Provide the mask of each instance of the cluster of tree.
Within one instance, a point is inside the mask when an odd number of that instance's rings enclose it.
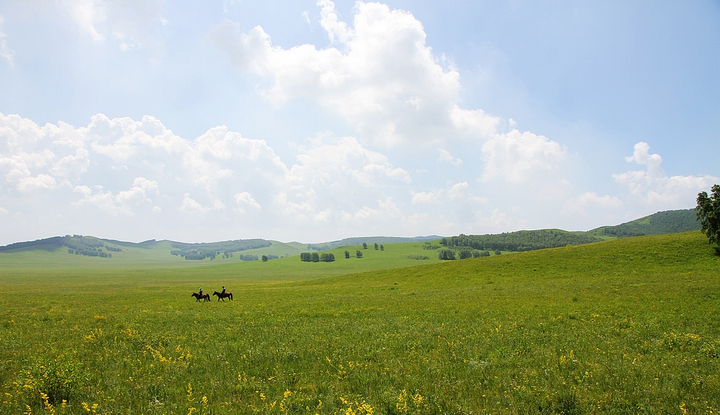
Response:
[[[604,234],[620,238],[647,235],[676,233],[692,231],[701,229],[701,224],[696,216],[695,209],[688,209],[684,210],[679,210],[659,212],[644,218],[614,226],[610,226],[601,228]]]
[[[421,255],[409,255],[407,256],[409,259],[420,260],[426,260],[431,259],[427,256]]]
[[[228,252],[206,251],[195,249],[189,250],[172,250],[170,254],[183,257],[187,260],[203,260],[209,257],[211,261],[215,259],[217,255],[222,254],[223,258],[228,258],[233,256],[233,252]],[[260,259],[257,255],[244,255],[240,254],[239,256],[240,260],[245,261],[255,261]]]
[[[331,253],[323,253],[319,254],[316,252],[311,253],[301,253],[300,256],[301,261],[306,262],[331,262],[335,261],[335,256]]]
[[[712,186],[710,195],[706,192],[700,192],[697,197],[696,216],[701,225],[701,232],[707,236],[710,244],[716,243],[715,252],[720,256],[720,185],[716,184]]]
[[[426,242],[423,246],[423,249],[426,250],[436,250],[441,248],[441,246],[439,245],[435,245],[430,242]]]
[[[441,260],[455,260],[456,258],[455,251],[451,249],[441,249],[438,253],[438,258]]]
[[[474,258],[487,257],[491,255],[489,251],[482,251],[463,248],[456,252],[451,249],[443,249],[439,251],[438,256],[440,260],[449,260]],[[495,251],[495,255],[501,255],[501,251],[497,250],[499,251]]]
[[[72,236],[67,236],[63,237],[63,245],[68,247],[68,254],[108,258],[112,258],[112,254],[103,251],[103,248],[109,251],[118,252],[122,249],[107,246],[102,240],[92,237],[84,237],[81,235],[74,235]]]
[[[356,258],[362,258],[363,256],[363,252],[360,250],[356,250]],[[351,254],[348,250],[344,251],[345,258],[348,259],[351,257]],[[381,249],[384,250],[384,248]],[[382,245],[381,246],[382,248]]]
[[[374,243],[374,248],[375,250],[379,250],[384,251],[384,246],[382,245],[377,244],[379,243]],[[368,248],[368,244],[365,242],[362,243],[363,249],[367,249]]]
[[[171,255],[179,255],[187,258],[189,253],[191,259],[198,259],[201,253],[205,255],[202,259],[209,257],[213,259],[222,253],[227,258],[230,253],[253,249],[268,247],[272,245],[270,241],[259,239],[248,239],[246,240],[237,240],[209,243],[185,243],[173,242],[172,247],[177,249],[171,251]]]
[[[195,249],[190,250],[175,250],[171,251],[171,255],[178,255],[185,258],[187,260],[203,260],[207,258],[214,260],[217,254],[216,252],[212,251],[202,251]]]
[[[491,235],[463,235],[447,238],[441,238],[440,244],[446,247],[465,247],[483,251],[483,250],[502,251],[526,251],[566,246],[567,245],[578,245],[601,241],[601,239],[581,233],[574,233],[556,230],[536,230],[534,231],[522,231]]]
[[[278,256],[274,255],[262,255],[262,257],[261,257],[263,262],[268,262],[266,261],[279,258]]]
[[[109,253],[103,252],[101,248],[99,248],[95,250],[91,249],[83,250],[82,251],[69,248],[68,249],[68,253],[78,255],[93,256],[107,258],[111,258],[113,254]]]
[[[240,260],[245,261],[255,261],[259,260],[259,257],[256,255],[249,255],[251,254],[244,255],[240,254],[242,255],[239,255]]]

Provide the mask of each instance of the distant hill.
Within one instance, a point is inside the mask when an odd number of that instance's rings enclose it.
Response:
[[[307,247],[310,250],[315,250],[319,251],[337,248],[343,246],[360,245],[366,243],[371,245],[375,243],[382,244],[412,242],[422,242],[436,240],[442,238],[441,236],[433,235],[431,236],[405,237],[387,237],[383,236],[367,237],[352,237],[330,242],[315,244],[308,244]]]
[[[696,213],[695,209],[687,209],[683,210],[673,210],[660,212],[632,221],[615,226],[604,226],[587,232],[588,235],[599,237],[604,236],[608,236],[620,238],[636,236],[666,234],[679,233],[700,230],[701,226],[696,217]]]
[[[478,250],[525,251],[564,246],[585,244],[610,239],[637,236],[687,232],[699,230],[701,224],[695,219],[695,209],[687,209],[660,212],[629,222],[614,226],[605,226],[585,232],[571,232],[554,229],[522,231],[491,235],[462,235],[446,238],[436,235],[412,237],[388,237],[384,236],[364,237],[356,237],[316,244],[284,243],[261,239],[236,240],[208,243],[187,243],[151,240],[135,243],[78,235],[57,236],[33,241],[19,242],[0,247],[0,253],[35,250],[55,251],[66,248],[69,254],[112,258],[112,254],[128,249],[168,249],[168,253],[190,259],[201,260],[207,258],[214,259],[218,254],[230,259],[235,252],[246,251],[243,255],[233,256],[239,260],[256,260],[258,256],[266,255],[271,258],[296,255],[306,249],[319,251],[333,249],[344,246],[367,244],[389,244],[393,243],[441,241],[441,245],[454,249],[469,248]],[[171,248],[166,248],[164,244],[169,244]]]
[[[152,248],[163,242],[168,242],[173,249],[168,253],[190,259],[201,260],[207,258],[213,258],[217,255],[223,254],[227,257],[236,252],[267,247],[271,246],[274,242],[261,239],[237,240],[212,243],[186,243],[150,240],[139,243],[127,242],[80,235],[65,235],[32,241],[15,243],[0,247],[0,253],[42,249],[48,251],[54,251],[66,248],[69,254],[108,258],[112,258],[112,254],[128,249],[147,249]],[[257,260],[257,255],[252,255],[241,260]]]

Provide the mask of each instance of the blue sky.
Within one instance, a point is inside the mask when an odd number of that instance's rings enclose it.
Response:
[[[6,0],[0,5],[0,244],[72,233],[134,241],[156,238],[195,242],[259,237],[284,241],[319,242],[354,236],[390,235],[395,236],[478,234],[542,228],[581,230],[624,222],[659,211],[694,207],[696,194],[720,181],[720,4],[715,1],[660,2],[390,1],[381,3],[342,1],[233,1],[175,2],[156,0]]]

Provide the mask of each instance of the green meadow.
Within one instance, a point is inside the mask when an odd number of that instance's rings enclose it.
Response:
[[[0,255],[0,413],[109,414],[225,414],[276,413],[327,414],[556,414],[719,413],[720,407],[720,260],[701,232],[640,237],[508,255],[440,262],[435,251],[423,249],[423,243],[384,244],[385,251],[352,247],[334,249],[335,263],[303,263],[297,256],[266,261],[188,261],[167,255],[167,251],[121,252],[111,258],[83,257],[59,251],[22,251]],[[201,285],[208,294],[224,285],[234,293],[234,301],[197,302],[189,295]],[[355,250],[363,250],[363,258],[354,258]],[[344,259],[345,249],[354,257]]]

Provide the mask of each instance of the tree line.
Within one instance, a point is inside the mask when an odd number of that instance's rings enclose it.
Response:
[[[618,238],[660,234],[676,233],[700,230],[702,225],[696,216],[695,209],[688,209],[684,210],[678,210],[659,212],[644,218],[615,226],[611,226],[602,228],[603,234],[614,236]]]
[[[491,255],[489,251],[484,251],[474,250],[463,248],[456,252],[452,249],[441,249],[438,253],[438,258],[441,260],[449,260],[464,259],[473,258],[488,257]],[[494,255],[501,255],[501,251],[496,250]]]
[[[521,231],[491,235],[466,235],[462,234],[458,236],[443,238],[440,240],[440,244],[445,247],[464,247],[482,251],[527,251],[550,248],[560,247],[568,245],[578,245],[601,241],[601,239],[580,233],[574,233],[556,230],[536,230],[532,231]]]
[[[221,252],[215,251],[206,251],[195,249],[189,250],[172,250],[171,254],[175,256],[179,256],[183,257],[187,260],[203,260],[209,257],[211,261],[215,259]],[[239,254],[239,259],[243,261],[255,261],[259,260],[259,256],[255,255],[246,254],[248,255]],[[232,252],[222,252],[222,254],[223,258],[229,258],[234,256]]]
[[[300,258],[302,262],[331,262],[335,261],[335,256],[331,253],[319,253],[315,252],[311,253],[305,252],[300,254]]]

